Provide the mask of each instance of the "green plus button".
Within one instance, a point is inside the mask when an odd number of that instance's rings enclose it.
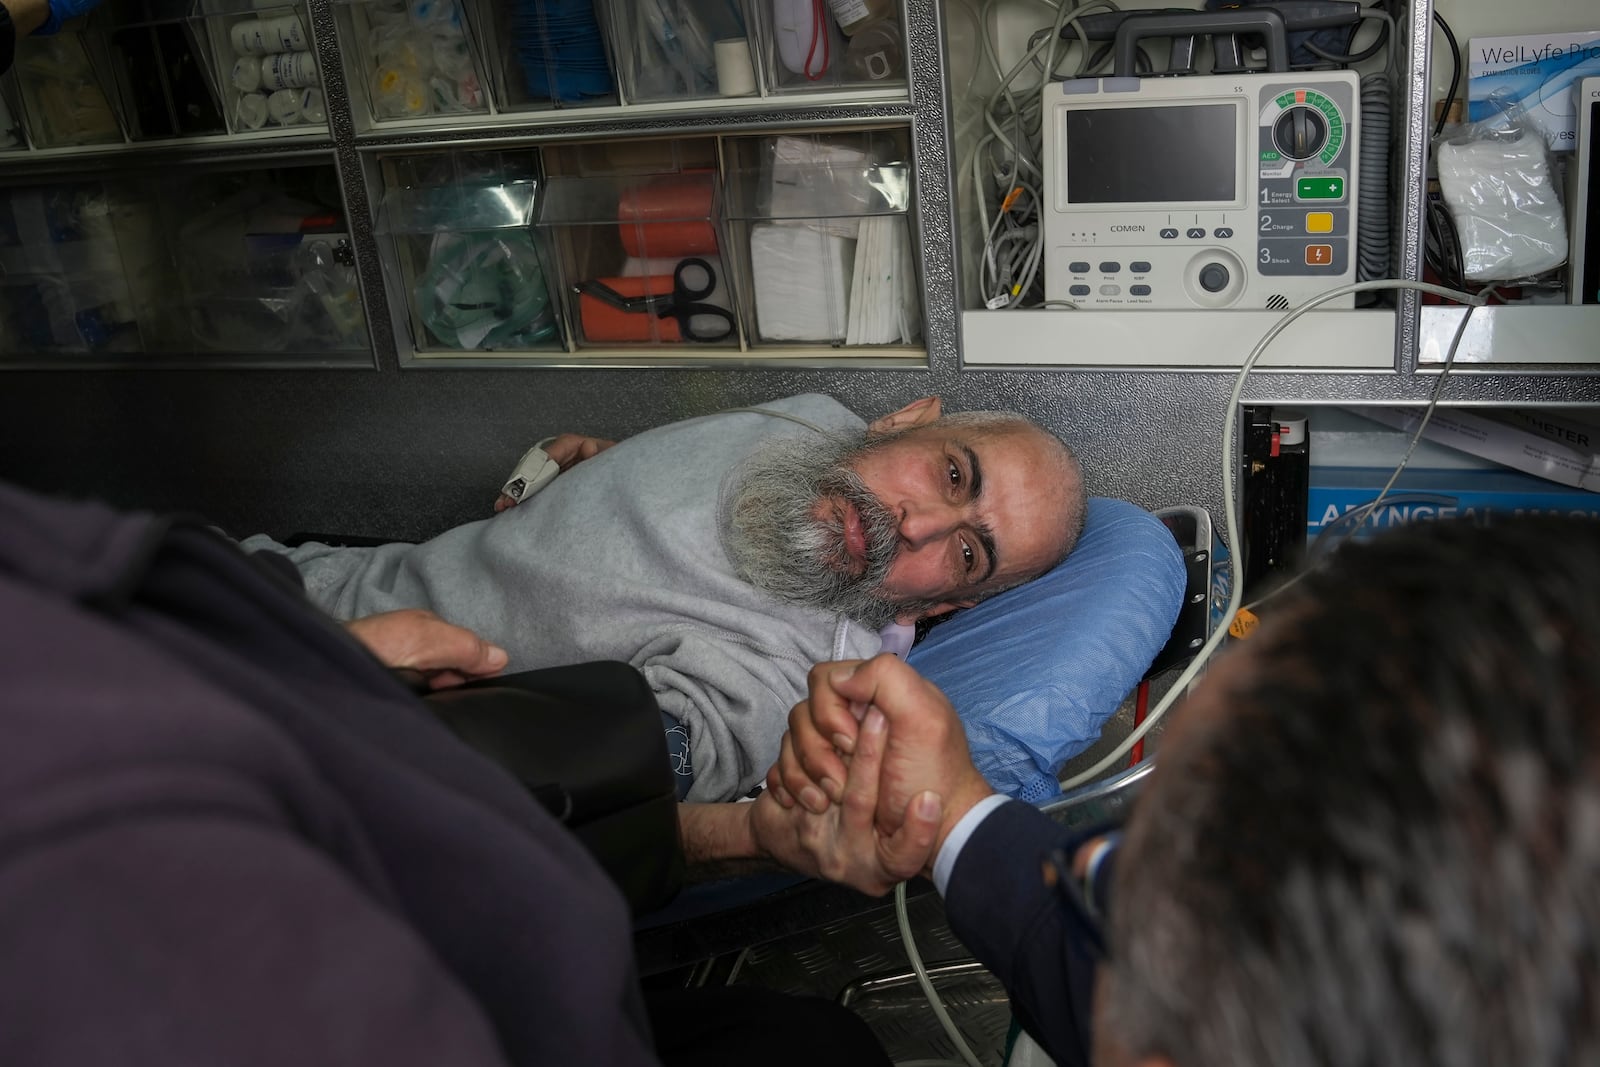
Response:
[[[1301,177],[1297,179],[1296,198],[1300,200],[1339,200],[1345,197],[1345,178],[1338,176],[1321,176],[1319,177]]]

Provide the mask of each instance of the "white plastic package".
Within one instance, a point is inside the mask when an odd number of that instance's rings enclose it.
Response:
[[[1488,122],[1475,124],[1437,145],[1435,157],[1441,192],[1454,220],[1466,278],[1475,282],[1527,280],[1562,266],[1568,255],[1567,221],[1555,184],[1544,138],[1517,121],[1514,112],[1509,123],[1496,131]]]
[[[838,342],[846,338],[856,241],[806,228],[761,224],[751,227],[751,260],[758,331],[764,341]]]

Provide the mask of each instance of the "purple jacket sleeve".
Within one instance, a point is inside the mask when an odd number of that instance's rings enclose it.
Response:
[[[6,1024],[0,1028],[0,1063],[67,1067],[226,1064],[238,1066],[326,1063],[470,1067],[504,1063],[497,1041],[481,1011],[415,934],[322,856],[260,816],[199,808],[96,822],[10,852],[0,871],[0,938],[7,960],[0,977]]]
[[[1005,986],[1018,1020],[1061,1067],[1085,1067],[1089,1063],[1091,1006],[1096,961],[1080,919],[1043,881],[1042,868],[1048,853],[1068,837],[1067,831],[1033,806],[1014,800],[995,809],[978,826],[959,854],[946,889],[945,903],[952,930]]]

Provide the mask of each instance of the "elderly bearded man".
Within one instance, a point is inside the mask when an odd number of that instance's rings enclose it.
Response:
[[[349,549],[310,544],[289,551],[261,536],[244,545],[286,551],[300,570],[312,600],[339,619],[350,619],[403,608],[426,608],[508,650],[513,671],[602,659],[622,660],[642,671],[664,712],[685,728],[693,773],[688,800],[720,801],[748,793],[777,757],[788,710],[806,691],[807,670],[816,662],[909,648],[909,623],[953,610],[1034,578],[1066,556],[1081,530],[1086,500],[1081,469],[1065,444],[1023,417],[1005,413],[942,414],[938,398],[923,398],[868,425],[830,397],[805,395],[658,427],[617,444],[591,441],[573,457],[589,456],[530,499],[489,519],[454,528],[425,543]]]

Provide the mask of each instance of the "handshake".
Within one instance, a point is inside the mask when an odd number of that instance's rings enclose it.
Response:
[[[768,788],[752,803],[679,804],[680,829],[686,861],[697,866],[754,860],[774,862],[801,873],[846,884],[868,894],[881,895],[906,878],[929,873],[951,831],[974,806],[994,792],[971,761],[961,721],[942,692],[898,658],[885,653],[870,660],[819,664],[808,675],[808,696],[791,710],[779,758],[767,775]],[[505,651],[425,611],[404,609],[346,623],[349,632],[386,664],[431,689],[497,674],[508,662]]]
[[[944,694],[897,657],[885,653],[871,660],[820,664],[809,673],[807,698],[792,709],[779,760],[767,774],[768,789],[753,803],[732,806],[748,820],[748,855],[764,857],[796,871],[846,884],[868,894],[881,895],[901,881],[930,871],[953,827],[981,800],[995,793],[971,762],[961,722]],[[695,860],[692,835],[686,834],[686,848]]]

